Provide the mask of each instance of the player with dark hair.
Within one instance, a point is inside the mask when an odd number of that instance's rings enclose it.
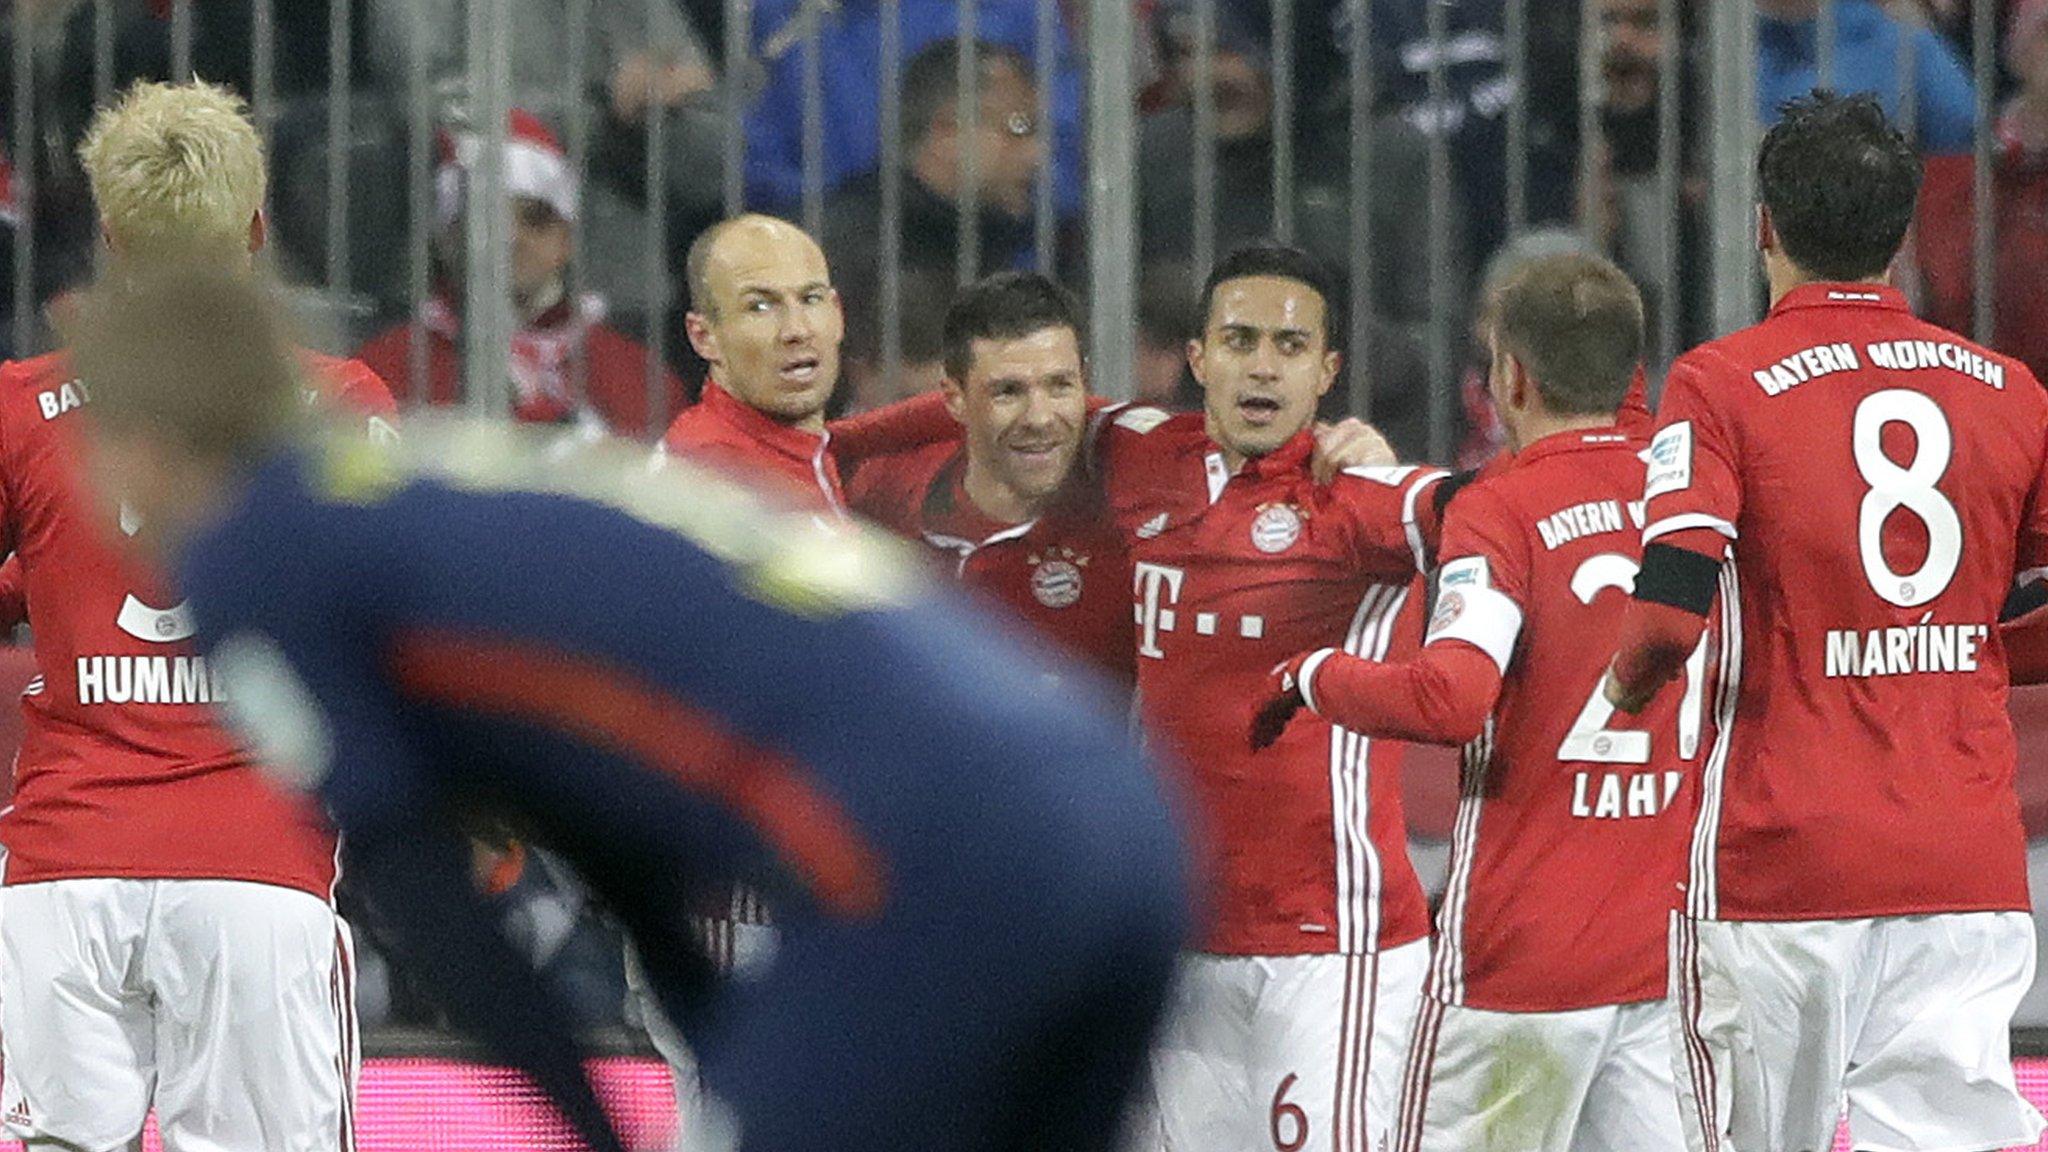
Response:
[[[2034,977],[2035,946],[1998,616],[2017,572],[2048,567],[2048,399],[2023,365],[1915,318],[1886,277],[1912,218],[1920,161],[1870,97],[1815,96],[1790,103],[1758,157],[1760,245],[1774,303],[1763,323],[1695,350],[1673,364],[1650,451],[1642,569],[1605,692],[1623,711],[1641,710],[1685,664],[1717,593],[1725,622],[1719,688],[1670,980],[1680,1025],[1681,1110],[1692,1148],[1807,1149],[1831,1145],[1844,1098],[1858,1148],[1992,1149],[2033,1143],[2043,1120],[2015,1089],[2009,1049],[2010,1017]]]
[[[1050,684],[1044,658],[996,637],[979,614],[923,588],[913,561],[873,535],[808,531],[806,512],[782,510],[683,463],[650,480],[637,452],[564,461],[516,442],[517,430],[470,425],[390,451],[304,436],[279,312],[246,278],[195,270],[107,287],[83,306],[74,349],[95,390],[90,457],[102,492],[135,499],[172,555],[237,718],[273,769],[319,794],[352,844],[355,881],[417,975],[456,1021],[537,1080],[596,1149],[619,1150],[584,1079],[565,1019],[472,889],[458,813],[494,812],[569,860],[631,930],[665,1005],[687,1025],[707,1084],[736,1120],[741,1151],[1107,1148],[1157,1015],[1185,920],[1179,843],[1150,765],[1129,745],[1118,713]],[[753,980],[706,988],[707,967],[680,928],[689,896],[744,880],[773,901],[783,937],[775,965]]]
[[[1448,890],[1437,917],[1437,948],[1405,1080],[1399,1152],[1453,1152],[1489,1146],[1502,1115],[1515,1116],[1516,1147],[1538,1152],[1630,1152],[1679,1146],[1665,985],[1668,914],[1684,857],[1689,770],[1701,743],[1703,647],[1684,694],[1666,693],[1646,716],[1619,721],[1599,693],[1639,561],[1641,458],[1648,430],[1621,417],[1643,351],[1643,302],[1627,276],[1603,258],[1571,254],[1537,258],[1514,272],[1490,303],[1491,393],[1509,434],[1509,462],[1459,492],[1445,510],[1437,600],[1426,648],[1408,660],[1378,662],[1323,647],[1288,660],[1252,738],[1269,744],[1302,706],[1357,732],[1385,738],[1466,744]]]
[[[944,316],[945,404],[964,430],[964,445],[945,442],[860,462],[848,489],[853,509],[936,550],[959,579],[1005,604],[1020,619],[1128,687],[1134,673],[1128,558],[1095,486],[1077,466],[1090,419],[1079,307],[1063,288],[1035,272],[996,274],[962,290]]]
[[[1210,930],[1183,962],[1177,1002],[1153,1062],[1158,1110],[1147,1146],[1234,1152],[1272,1142],[1364,1150],[1391,1136],[1401,1066],[1427,963],[1427,907],[1407,854],[1395,748],[1316,720],[1295,725],[1275,748],[1254,756],[1244,737],[1276,662],[1324,643],[1379,657],[1413,642],[1410,586],[1430,555],[1437,517],[1433,491],[1443,473],[1420,469],[1344,465],[1391,460],[1382,438],[1360,424],[1319,431],[1313,415],[1342,365],[1330,338],[1331,280],[1310,254],[1266,241],[1230,253],[1205,283],[1203,332],[1186,348],[1191,370],[1204,389],[1204,411],[1175,416],[1144,406],[1107,408],[1089,438],[1090,464],[1130,558],[1138,693],[1146,732],[1181,758],[1210,863],[1203,884]],[[863,444],[935,438],[917,401],[848,422]]]

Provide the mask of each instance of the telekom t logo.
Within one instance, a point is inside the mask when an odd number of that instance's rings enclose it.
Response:
[[[1159,633],[1175,631],[1176,614],[1172,606],[1179,601],[1185,570],[1142,562],[1134,564],[1134,589],[1136,620],[1140,628],[1140,656],[1159,659],[1165,655],[1158,645]]]

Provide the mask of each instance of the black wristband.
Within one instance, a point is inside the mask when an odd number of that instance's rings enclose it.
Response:
[[[1642,565],[1635,584],[1634,597],[1640,601],[1665,605],[1705,617],[1712,607],[1718,586],[1720,562],[1691,550],[1667,544],[1652,543],[1645,547]]]

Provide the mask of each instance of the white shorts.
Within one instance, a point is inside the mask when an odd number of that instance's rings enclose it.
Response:
[[[2044,1120],[2016,1091],[2009,1044],[2010,1018],[2034,976],[2035,928],[2025,912],[1990,912],[1814,922],[1677,921],[1672,936],[1672,998],[1678,1030],[1674,1055],[1682,1123],[1692,1152],[1771,1152],[1832,1147],[1845,1102],[1854,1147],[1871,1152],[1955,1152],[2034,1145]]]
[[[1301,1152],[1380,1152],[1392,1138],[1404,1060],[1430,956],[1427,939],[1375,954],[1263,957],[1192,954],[1182,959],[1172,1006],[1153,1058],[1152,1114],[1135,1123],[1131,1144],[1176,1152]]]
[[[1675,1152],[1683,1145],[1671,1071],[1671,1022],[1665,1000],[1560,1012],[1496,1012],[1443,1004],[1426,998],[1416,1028],[1404,1086],[1397,1149],[1401,1152],[1478,1152],[1497,1148],[1525,1152]]]
[[[207,880],[70,879],[0,887],[0,1120],[18,1138],[59,1141],[86,1152],[110,1152],[137,1140],[153,1105],[166,1152],[346,1152],[353,1147],[353,1097],[359,1061],[355,1032],[352,944],[347,926],[326,902],[302,891],[260,883]]]

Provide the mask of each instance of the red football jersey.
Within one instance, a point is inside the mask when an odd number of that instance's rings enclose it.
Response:
[[[837,465],[829,450],[830,433],[814,433],[786,425],[747,405],[715,383],[706,380],[699,402],[679,413],[663,437],[661,451],[707,463],[783,494],[788,498],[836,518],[845,518],[847,506]]]
[[[1689,664],[1682,688],[1666,689],[1639,717],[1616,713],[1600,693],[1640,562],[1644,430],[1622,428],[1552,435],[1522,449],[1501,471],[1458,492],[1444,515],[1436,611],[1427,642],[1465,641],[1487,653],[1502,671],[1502,686],[1486,734],[1465,750],[1447,890],[1441,906],[1430,992],[1447,1003],[1501,1011],[1562,1011],[1664,997],[1669,911],[1676,906],[1691,816],[1690,778],[1701,751],[1707,684],[1705,644]]]
[[[1396,745],[1365,738],[1306,714],[1268,751],[1251,753],[1247,734],[1273,666],[1298,652],[1326,645],[1381,659],[1419,636],[1419,603],[1410,588],[1427,559],[1436,516],[1430,490],[1443,473],[1411,468],[1356,470],[1318,486],[1309,470],[1314,438],[1305,431],[1273,454],[1249,461],[1233,476],[1207,435],[1200,412],[1172,417],[1153,409],[1126,409],[1107,420],[1096,446],[1113,513],[1132,553],[1140,706],[1149,738],[1162,740],[1189,769],[1188,789],[1208,847],[1208,951],[1231,954],[1357,953],[1398,946],[1426,935],[1429,914],[1407,853]]]
[[[103,507],[76,477],[76,410],[90,399],[61,356],[0,364],[0,533],[18,561],[33,623],[39,675],[23,695],[25,734],[16,763],[13,807],[0,817],[0,840],[8,849],[5,883],[104,877],[226,879],[278,884],[328,898],[334,878],[334,840],[312,805],[267,783],[217,724],[210,706],[218,687],[192,642],[191,613],[117,547],[118,532],[138,529],[125,511]],[[381,380],[358,363],[308,354],[309,401],[330,400],[368,413],[374,428],[387,429],[395,407]]]
[[[1688,912],[1703,919],[1813,920],[2029,907],[2022,824],[2014,790],[2015,740],[2006,709],[2007,671],[1995,624],[2018,568],[2048,567],[2048,397],[2024,367],[1912,316],[1898,291],[1868,284],[1812,284],[1787,293],[1762,324],[1695,350],[1673,365],[1649,459],[1646,543],[1680,531],[1697,540],[1711,530],[1730,541],[1720,596],[1729,639],[1716,718],[1719,735],[1704,764],[1688,887]]]
[[[848,496],[853,510],[935,550],[958,580],[1003,604],[1010,613],[1071,654],[1094,665],[1127,687],[1134,677],[1133,621],[1129,603],[1129,559],[1097,493],[1078,492],[1039,518],[1016,526],[989,521],[972,503],[961,484],[966,470],[965,450],[954,444],[936,444],[927,448],[864,461],[854,473]]]

